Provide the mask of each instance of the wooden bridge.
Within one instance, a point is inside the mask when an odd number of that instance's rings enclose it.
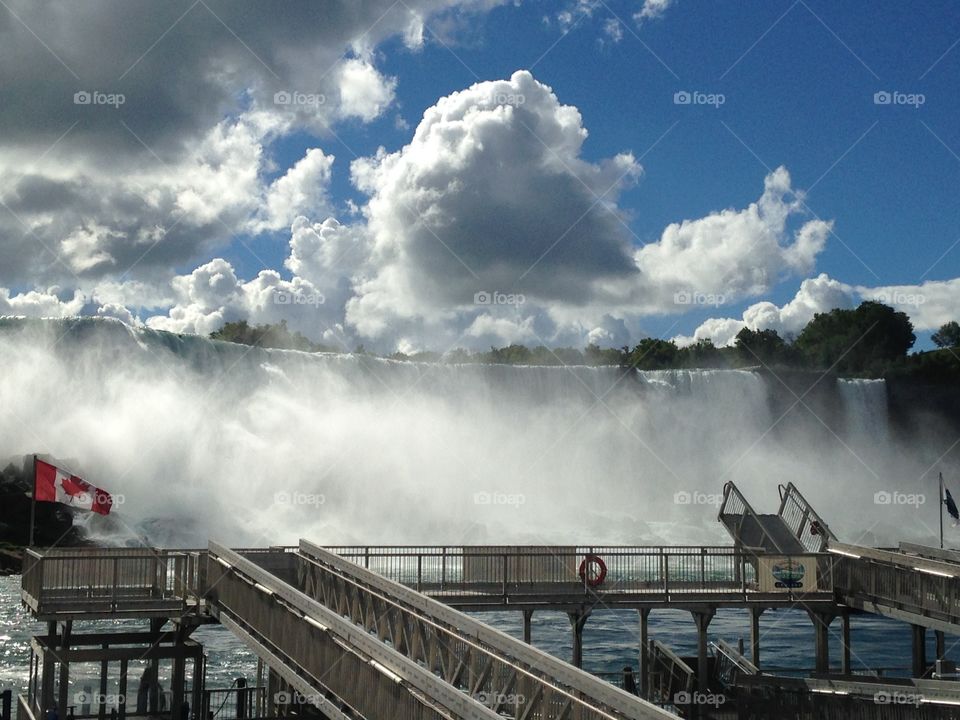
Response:
[[[47,623],[47,632],[32,639],[29,691],[18,701],[21,720],[39,720],[48,709],[72,707],[72,664],[99,663],[99,702],[73,718],[197,717],[204,705],[204,648],[190,636],[202,624],[218,622],[240,638],[260,660],[254,700],[237,710],[237,717],[262,718],[286,716],[381,719],[484,718],[608,720],[684,717],[960,718],[960,692],[953,681],[931,679],[923,651],[926,630],[937,632],[939,657],[944,654],[943,632],[960,633],[960,554],[907,545],[891,551],[842,544],[792,485],[782,489],[777,515],[757,515],[733,484],[726,485],[720,518],[735,542],[726,547],[550,546],[323,547],[303,540],[295,547],[231,549],[212,542],[205,550],[110,549],[29,551],[22,580],[22,600],[36,619]],[[915,680],[908,684],[851,674],[849,616],[871,611],[911,623]],[[583,629],[593,610],[636,609],[640,627],[637,686],[622,688],[582,671]],[[809,612],[816,639],[816,674],[802,681],[762,673],[758,619],[766,609],[796,607]],[[679,658],[663,641],[649,638],[649,613],[664,608],[688,610],[698,632],[698,652],[694,658]],[[569,616],[574,651],[569,664],[530,646],[531,617],[536,610],[561,610]],[[709,643],[709,624],[718,608],[745,608],[751,617],[749,659],[724,643]],[[523,642],[463,613],[509,609],[523,614]],[[84,622],[141,618],[149,624],[147,631],[78,632]],[[841,618],[842,667],[831,675],[828,650],[831,623]],[[166,709],[155,687],[160,662],[169,663],[171,691]],[[143,667],[137,704],[127,703],[127,676]],[[119,689],[113,704],[107,698],[113,677]],[[877,702],[877,698],[913,698],[917,702]]]

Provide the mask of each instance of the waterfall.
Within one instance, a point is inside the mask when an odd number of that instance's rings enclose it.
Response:
[[[831,521],[829,505],[873,493],[879,482],[872,467],[902,478],[904,460],[872,438],[886,437],[883,384],[859,381],[839,383],[847,418],[844,441],[825,444],[819,435],[783,430],[771,408],[771,381],[746,370],[687,370],[623,373],[619,368],[498,366],[408,363],[370,357],[259,349],[128,326],[104,319],[32,320],[0,319],[0,460],[38,451],[71,463],[71,469],[122,498],[114,518],[89,517],[87,531],[101,538],[143,533],[164,544],[204,544],[208,537],[232,543],[281,543],[307,536],[324,543],[604,542],[625,544],[722,542],[727,539],[715,518],[723,481],[734,480],[763,509],[776,508],[776,484],[794,481]],[[811,429],[821,428],[814,417],[805,419]]]
[[[886,442],[888,438],[888,413],[886,387],[885,381],[881,379],[840,379],[837,384],[843,405],[845,428],[848,434],[860,442],[869,441]]]

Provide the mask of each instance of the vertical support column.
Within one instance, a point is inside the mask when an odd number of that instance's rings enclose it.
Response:
[[[698,637],[698,666],[697,673],[698,689],[701,693],[705,693],[709,691],[708,675],[709,673],[708,640],[707,631],[710,623],[715,613],[715,608],[690,611],[697,627]]]
[[[567,613],[571,624],[573,640],[572,658],[571,663],[578,668],[582,668],[583,651],[582,638],[583,629],[589,616],[589,611],[576,611]]]
[[[944,631],[935,631],[936,653],[936,659],[940,660],[944,659],[945,653],[945,638]]]
[[[261,690],[263,686],[263,674],[264,664],[262,659],[258,657],[255,687],[256,687],[255,696],[255,713],[253,717],[258,718],[262,718],[266,716],[263,700],[263,694]]]
[[[109,665],[107,660],[101,661],[98,705],[98,720],[106,720],[107,709],[106,704],[107,689],[108,685]],[[110,647],[106,644],[102,644],[102,649],[106,650]]]
[[[267,717],[280,717],[280,708],[277,707],[276,700],[279,689],[279,678],[273,669],[268,667],[267,672],[267,693],[266,702],[268,710]],[[200,720],[207,720],[205,717]]]
[[[159,659],[155,657],[150,661],[149,670],[149,677],[150,681],[148,695],[148,712],[152,715],[157,715],[159,711],[160,700],[159,693]],[[152,633],[159,633],[166,621],[166,619],[150,619],[150,629]]]
[[[649,622],[650,608],[640,608],[638,612],[640,616],[640,637],[639,660],[640,690],[640,697],[647,698],[649,691]]]
[[[850,613],[846,609],[841,615],[842,625],[842,662],[841,671],[843,675],[851,675],[851,644]]]
[[[41,713],[45,713],[55,705],[54,693],[55,651],[55,641],[57,633],[57,627],[55,622],[47,622],[47,639],[41,649],[41,656],[38,660],[38,664],[42,661],[42,668],[40,684],[41,687],[39,701]]]
[[[525,610],[522,611],[523,619],[523,641],[528,644],[531,644],[532,632],[532,620],[533,610]]]
[[[818,673],[829,673],[829,626],[834,617],[832,614],[809,610],[808,614],[814,626],[815,634],[815,671]]]
[[[765,609],[761,607],[750,607],[750,645],[751,661],[759,670],[760,664],[760,617]]]
[[[58,691],[58,711],[61,717],[66,717],[68,713],[67,709],[69,701],[69,668],[70,664],[66,659],[65,651],[69,650],[70,637],[72,630],[72,620],[68,620],[63,623],[62,629],[61,650],[63,653],[59,659],[60,665]]]
[[[127,677],[128,671],[128,660],[123,658],[120,662],[120,673],[118,687],[118,720],[125,720],[126,716]]]
[[[202,705],[204,685],[204,657],[198,649],[193,659],[192,696],[192,715],[195,720],[207,720],[202,714],[203,710]],[[260,717],[267,717],[267,711],[265,704],[261,709]]]
[[[911,624],[912,636],[912,676],[915,678],[921,678],[925,673],[927,668],[926,657],[926,628],[920,625]]]
[[[178,654],[173,660],[172,676],[171,681],[171,720],[180,720],[182,716],[182,708],[185,698],[185,663],[184,648],[179,642],[177,645]]]

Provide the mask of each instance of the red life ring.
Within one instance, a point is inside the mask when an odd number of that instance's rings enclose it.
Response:
[[[590,587],[597,587],[603,583],[607,574],[607,567],[601,557],[591,554],[586,556],[579,566],[579,578]]]

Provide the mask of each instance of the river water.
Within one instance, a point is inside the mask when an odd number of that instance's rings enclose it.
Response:
[[[584,669],[596,673],[619,673],[628,664],[636,669],[639,638],[639,618],[635,611],[595,610],[584,630]],[[42,623],[32,622],[19,601],[19,576],[0,577],[0,688],[24,692],[28,683],[29,636],[45,632]],[[908,625],[864,614],[852,618],[852,662],[854,670],[883,669],[886,676],[909,676],[910,638]],[[767,611],[761,618],[761,659],[764,670],[782,669],[785,674],[803,674],[812,668],[814,645],[812,624],[803,610]],[[237,677],[254,681],[257,660],[229,631],[217,625],[199,628],[192,637],[204,645],[207,656],[207,688],[228,688]],[[661,640],[683,657],[696,654],[696,633],[689,612],[661,610],[650,613],[650,637]],[[570,626],[563,612],[535,612],[532,624],[533,645],[567,661],[571,656]],[[723,639],[735,646],[739,638],[749,639],[749,617],[746,611],[720,610],[710,625],[710,640]],[[515,611],[474,614],[480,619],[517,638],[522,638],[522,615]],[[70,685],[78,693],[86,684],[96,688],[97,667],[76,667]],[[90,623],[85,626],[75,625],[75,632],[117,630],[122,625],[143,630],[146,624],[127,621]],[[839,620],[832,627],[831,647],[832,667],[840,667]],[[960,647],[954,646],[959,639],[947,636],[948,657],[960,663]],[[169,676],[161,668],[161,684],[169,688]],[[929,634],[928,658],[934,655],[933,636]]]

